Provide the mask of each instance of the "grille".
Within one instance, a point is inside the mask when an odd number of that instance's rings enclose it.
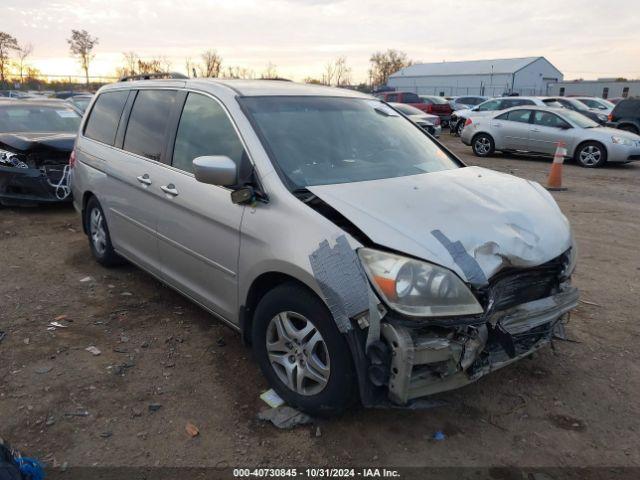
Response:
[[[495,311],[504,310],[520,304],[529,302],[550,296],[559,285],[559,279],[562,267],[561,261],[553,261],[542,266],[531,269],[527,269],[509,272],[501,275],[492,281],[490,288],[491,308]]]

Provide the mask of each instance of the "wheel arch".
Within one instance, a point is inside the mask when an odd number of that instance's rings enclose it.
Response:
[[[86,220],[85,213],[86,207],[90,199],[96,196],[90,191],[85,191],[83,194],[81,206],[81,214],[83,233],[88,234],[87,222]]]
[[[585,139],[587,140],[580,141],[576,146],[573,152],[572,158],[577,162],[576,158],[582,147],[584,145],[588,143],[597,143],[604,150],[606,158],[608,158],[608,150],[606,146],[601,140],[593,139]]]
[[[251,344],[251,339],[253,323],[253,315],[257,306],[260,301],[267,293],[283,283],[293,283],[307,290],[316,296],[326,305],[326,300],[310,285],[301,280],[300,278],[291,274],[280,271],[273,270],[264,272],[255,277],[243,298],[243,303],[240,307],[239,316],[240,327],[243,340],[247,345]]]

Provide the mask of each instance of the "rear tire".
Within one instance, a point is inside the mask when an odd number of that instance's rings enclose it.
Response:
[[[493,138],[489,135],[484,133],[480,133],[473,137],[471,144],[474,154],[479,157],[487,157],[492,155],[495,151],[495,144]]]
[[[85,218],[84,220],[91,250],[93,256],[97,262],[106,267],[113,267],[123,264],[124,260],[114,250],[111,241],[109,231],[104,213],[96,197],[92,196],[88,201],[85,210]]]
[[[323,302],[309,290],[292,282],[288,282],[274,288],[261,299],[255,311],[252,329],[252,343],[255,356],[263,373],[273,388],[287,404],[309,414],[323,416],[339,414],[354,403],[357,398],[357,382],[350,350],[344,336],[339,332],[332,316]]]
[[[607,152],[604,146],[598,142],[592,141],[588,141],[579,145],[576,149],[574,156],[575,161],[581,166],[587,168],[597,168],[603,166],[607,160]]]

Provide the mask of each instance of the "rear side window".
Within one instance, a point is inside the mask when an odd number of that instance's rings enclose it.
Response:
[[[175,141],[172,166],[191,173],[193,169],[192,161],[199,156],[214,155],[222,155],[227,156],[240,166],[244,150],[243,146],[231,122],[223,108],[214,100],[201,94],[189,93],[183,109]]]
[[[421,103],[421,101],[417,94],[412,93],[403,93],[403,103]]]
[[[84,135],[89,138],[113,146],[118,126],[129,92],[127,89],[122,91],[106,92],[99,95],[92,109],[85,128]]]
[[[502,120],[505,120],[522,123],[527,123],[529,122],[531,110],[512,110],[501,115],[495,118]]]
[[[165,139],[165,134],[169,120],[170,114],[175,103],[177,92],[168,90],[140,90],[137,95],[128,122],[123,148],[128,151],[160,162],[162,149]]]
[[[386,99],[387,102],[397,102],[398,100],[398,94],[387,94]]]

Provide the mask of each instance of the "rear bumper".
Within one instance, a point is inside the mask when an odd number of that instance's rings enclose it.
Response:
[[[34,168],[24,168],[0,166],[0,203],[4,205],[28,205],[67,202],[72,199],[70,194],[65,196],[64,191],[56,187],[63,175],[64,166],[56,167],[49,167],[45,170]]]
[[[471,383],[491,372],[508,365],[530,354],[549,343],[568,312],[577,306],[579,294],[576,288],[568,285],[555,295],[523,304],[493,315],[483,325],[454,328],[440,328],[436,327],[420,329],[412,328],[392,322],[382,323],[382,335],[392,351],[388,393],[391,401],[403,405],[416,398],[458,388]]]

